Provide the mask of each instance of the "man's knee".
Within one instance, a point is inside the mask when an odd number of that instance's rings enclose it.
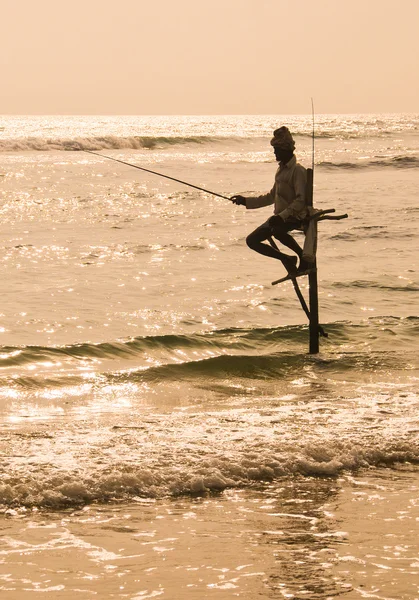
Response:
[[[246,238],[246,242],[247,246],[251,249],[255,249],[255,248],[259,242],[251,232]]]
[[[246,243],[248,247],[254,250],[260,249],[261,245],[263,246],[265,241],[272,235],[271,229],[264,224],[251,232],[246,239]]]

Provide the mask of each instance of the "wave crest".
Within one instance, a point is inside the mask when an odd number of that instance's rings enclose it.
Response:
[[[307,355],[307,325],[267,329],[228,329],[188,335],[169,335],[138,337],[129,340],[55,347],[26,346],[22,347],[2,347],[0,353],[0,389],[11,388],[23,391],[57,389],[100,380],[103,385],[109,383],[117,385],[129,383],[136,385],[176,381],[189,381],[206,386],[226,380],[282,380],[301,372],[309,361],[314,361],[325,372],[342,372],[352,369],[367,371],[403,367],[407,355],[415,362],[418,318],[381,317],[363,322],[362,326],[345,322],[325,324],[335,351],[316,358]],[[397,284],[361,281],[335,282],[335,286],[378,287],[393,291],[416,292],[417,286],[402,287]],[[364,352],[365,339],[374,336],[386,350]],[[389,329],[393,332],[391,350],[386,336]],[[351,352],[347,351],[347,343],[351,343]],[[345,346],[345,351],[340,351],[340,345]],[[398,351],[403,347],[404,357]],[[91,374],[88,379],[86,369]]]
[[[134,149],[132,150],[161,148],[167,146],[186,144],[204,144],[218,139],[206,136],[175,137],[165,136],[135,136],[121,137],[109,135],[110,136],[103,136],[80,138],[56,138],[58,139],[35,137],[0,140],[0,152],[43,151],[75,151],[90,150],[94,151],[101,150]]]

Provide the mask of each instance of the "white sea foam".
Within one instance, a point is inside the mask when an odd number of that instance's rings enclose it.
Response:
[[[2,482],[0,489],[0,502],[5,506],[27,506],[60,507],[132,499],[136,497],[151,498],[208,493],[296,476],[335,477],[342,473],[393,465],[419,462],[419,439],[414,440],[409,430],[409,423],[415,423],[416,396],[406,393],[386,400],[372,394],[361,403],[352,400],[349,407],[313,402],[304,406],[286,405],[258,412],[251,409],[237,409],[220,412],[164,414],[139,418],[125,417],[125,425],[101,428],[86,434],[83,424],[53,433],[50,428],[35,426],[21,433],[11,430],[3,453]],[[383,407],[396,405],[398,409],[390,418]],[[401,422],[406,433],[400,436]],[[29,463],[21,458],[30,455]]]

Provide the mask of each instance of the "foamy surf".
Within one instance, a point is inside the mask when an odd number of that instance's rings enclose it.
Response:
[[[12,423],[3,427],[2,474],[0,502],[4,507],[32,506],[56,509],[98,503],[135,501],[139,498],[163,498],[219,492],[228,488],[246,488],[261,482],[270,482],[296,476],[335,477],[343,473],[352,473],[400,464],[417,464],[419,460],[419,442],[415,408],[418,398],[408,390],[393,397],[381,393],[377,389],[362,398],[341,398],[332,403],[320,396],[304,405],[292,404],[280,398],[268,408],[249,408],[206,412],[183,411],[172,413],[150,414],[147,410],[140,416],[124,414],[124,410],[107,419],[108,424],[86,430],[82,420],[69,425],[50,428],[40,424],[27,424],[23,430],[15,430]]]

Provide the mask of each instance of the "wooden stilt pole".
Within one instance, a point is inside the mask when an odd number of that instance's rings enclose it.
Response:
[[[319,352],[319,323],[318,300],[318,291],[317,272],[316,270],[309,274],[309,302],[310,310],[309,333],[309,354],[315,354]]]
[[[315,261],[315,268],[308,274],[309,288],[309,311],[310,315],[309,320],[309,354],[315,354],[319,352],[319,316],[318,295],[317,264]],[[313,177],[314,173],[313,169],[307,169],[307,204],[312,207],[313,205]],[[317,223],[315,225],[317,228]]]

